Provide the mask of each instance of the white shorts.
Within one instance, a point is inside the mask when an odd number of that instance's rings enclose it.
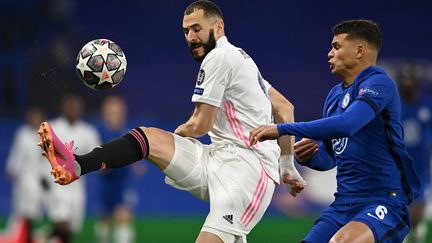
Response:
[[[13,192],[13,213],[18,216],[23,217],[30,219],[36,220],[41,218],[43,214],[44,204],[44,199],[46,196],[46,194],[37,178],[24,179],[20,178],[20,179],[14,181]]]
[[[213,145],[204,145],[196,139],[180,137],[174,134],[175,146],[175,154],[169,165],[164,171],[166,175],[166,183],[176,188],[188,191],[199,198],[210,202],[210,211],[202,228],[211,228],[245,238],[252,228],[259,222],[269,205],[275,188],[275,183],[267,174],[262,163],[257,157],[252,150],[230,145],[219,146]]]
[[[53,184],[50,189],[50,193],[48,203],[48,212],[47,212],[49,219],[55,222],[66,222],[70,223],[73,232],[80,232],[84,218],[85,211],[85,197],[84,186],[85,180],[81,177],[80,179],[68,185],[64,186]]]

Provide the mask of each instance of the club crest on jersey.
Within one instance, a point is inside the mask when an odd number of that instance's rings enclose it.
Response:
[[[342,101],[342,108],[345,109],[348,105],[350,101],[350,93],[346,93]]]
[[[204,81],[205,77],[205,73],[204,69],[200,69],[198,74],[197,81],[197,85],[201,85]]]
[[[344,151],[346,147],[348,142],[348,138],[346,136],[345,138],[333,139],[331,140],[333,149],[334,150],[336,154],[340,154]]]

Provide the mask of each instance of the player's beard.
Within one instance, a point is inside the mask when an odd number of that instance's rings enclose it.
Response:
[[[214,29],[211,29],[209,32],[209,38],[207,42],[201,43],[192,43],[189,47],[189,48],[194,59],[198,62],[202,62],[208,53],[216,47],[216,40],[214,34]],[[200,46],[202,46],[204,50],[203,54],[200,56],[194,54],[193,49]]]

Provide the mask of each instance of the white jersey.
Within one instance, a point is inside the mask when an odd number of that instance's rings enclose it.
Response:
[[[63,221],[61,220],[71,221],[74,230],[77,231],[80,229],[84,214],[85,198],[84,177],[82,177],[72,183],[64,186],[56,185],[52,186],[51,197],[50,201],[52,204],[48,213],[51,218],[55,221]],[[83,121],[78,121],[71,125],[65,118],[61,117],[48,122],[51,126],[60,140],[68,143],[73,140],[75,143],[73,152],[76,154],[82,154],[90,152],[95,147],[100,145],[100,138],[96,129],[91,125]]]
[[[48,179],[52,179],[50,174],[51,168],[49,164],[43,156],[41,151],[37,144],[39,141],[39,136],[36,130],[27,125],[25,125],[17,129],[6,164],[6,169],[8,173],[13,179],[13,210],[16,214],[33,219],[40,217],[42,212],[43,197],[44,191],[41,182],[43,178]]]
[[[242,147],[254,150],[263,163],[266,171],[271,178],[277,182],[279,181],[278,165],[278,161],[280,154],[280,149],[275,140],[262,142],[252,147],[249,144],[249,135],[250,131],[260,125],[272,123],[272,107],[268,91],[271,87],[269,83],[263,79],[256,65],[250,56],[241,49],[232,45],[224,35],[217,42],[216,47],[206,56],[201,65],[192,101],[197,102],[205,103],[219,108],[214,125],[209,134],[213,144],[223,144],[230,143]]]

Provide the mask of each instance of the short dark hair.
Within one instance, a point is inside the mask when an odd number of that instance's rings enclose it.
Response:
[[[333,27],[332,31],[334,35],[344,34],[348,34],[349,38],[355,38],[362,39],[366,41],[370,44],[377,48],[378,52],[380,51],[382,44],[382,35],[377,23],[371,20],[357,19],[359,20],[347,20],[342,22],[338,24]]]
[[[220,18],[223,19],[223,15],[220,9],[216,4],[211,1],[207,0],[199,0],[192,3],[185,9],[184,14],[184,15],[188,15],[192,13],[196,10],[201,8],[204,12],[204,16],[207,17],[213,17],[215,16]]]

